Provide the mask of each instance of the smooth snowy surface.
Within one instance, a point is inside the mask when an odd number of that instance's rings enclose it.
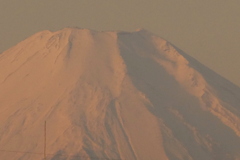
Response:
[[[202,65],[166,41],[142,29],[132,32],[98,32],[85,29],[67,28],[56,32],[44,31],[36,34],[0,55],[0,154],[1,160],[43,160],[44,132],[44,122],[47,121],[47,160],[76,160],[80,159],[91,160],[96,159],[151,160],[240,160],[240,89]]]

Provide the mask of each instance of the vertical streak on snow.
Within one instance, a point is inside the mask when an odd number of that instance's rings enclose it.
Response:
[[[131,141],[129,135],[128,135],[126,130],[123,128],[125,128],[124,125],[121,115],[119,109],[120,106],[116,106],[115,108],[116,110],[117,116],[120,126],[121,129],[123,133],[125,138],[126,138],[126,141],[128,145],[131,150],[132,154],[133,155],[135,160],[138,160],[137,156],[131,143]]]

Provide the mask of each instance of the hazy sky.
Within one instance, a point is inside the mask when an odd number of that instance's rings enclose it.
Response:
[[[164,38],[221,75],[240,86],[240,0],[0,0],[0,53],[33,34],[39,31],[48,29],[53,31],[61,29],[65,27],[78,27],[99,30],[121,30],[132,31],[138,28],[144,28]]]

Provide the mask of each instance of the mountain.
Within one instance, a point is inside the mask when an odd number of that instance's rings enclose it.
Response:
[[[43,160],[45,142],[46,137],[46,160],[98,160],[232,160],[240,160],[240,88],[231,83],[201,64],[167,41],[145,30],[138,30],[134,32],[101,32],[84,29],[72,28],[66,28],[57,32],[43,31],[36,34],[18,44],[0,55],[0,154],[1,160]],[[46,133],[43,129],[46,120]]]

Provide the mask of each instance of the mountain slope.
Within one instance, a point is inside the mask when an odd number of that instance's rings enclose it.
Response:
[[[2,115],[0,119],[0,151],[1,159],[30,159],[43,159],[44,134],[43,129],[45,120],[47,124],[47,159],[53,160],[99,159],[154,160],[158,159],[169,160],[211,160],[240,160],[240,111],[239,107],[240,95],[240,89],[235,87],[226,80],[211,71],[164,40],[144,30],[139,30],[135,32],[98,32],[85,29],[67,28],[56,32],[44,31],[36,34],[0,55],[0,111]],[[23,151],[19,152],[6,152],[8,151]]]

